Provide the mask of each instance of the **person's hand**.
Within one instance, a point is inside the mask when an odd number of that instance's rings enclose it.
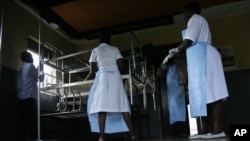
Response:
[[[176,54],[180,52],[178,48],[173,48],[169,50],[169,54]]]
[[[174,54],[168,54],[164,59],[162,63],[165,64],[167,63],[169,59],[174,57]]]
[[[166,64],[168,62],[169,56],[168,54],[164,59],[162,63],[162,64]]]
[[[184,94],[185,90],[185,86],[181,85],[178,89],[177,94],[178,97],[182,96]]]
[[[40,74],[39,78],[40,82],[43,82],[44,78],[44,74]]]

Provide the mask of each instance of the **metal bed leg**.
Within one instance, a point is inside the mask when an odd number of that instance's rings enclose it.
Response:
[[[64,91],[64,93],[66,97],[64,110],[62,111],[66,111],[67,109],[68,102],[67,95],[66,91]]]
[[[79,112],[81,110],[82,106],[82,99],[81,94],[78,90],[80,104],[79,105]]]
[[[73,95],[73,106],[72,111],[76,110],[75,109],[75,94],[72,90],[71,92]]]
[[[57,111],[60,112],[62,111],[62,107],[61,109],[62,104],[61,101],[62,103],[61,97],[62,99],[60,91],[58,88],[57,91],[59,97],[59,101],[58,105],[59,103]]]

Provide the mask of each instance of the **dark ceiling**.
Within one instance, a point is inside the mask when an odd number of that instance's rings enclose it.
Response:
[[[58,30],[67,36],[72,39],[78,40],[87,39],[93,39],[97,37],[98,32],[102,29],[106,28],[110,28],[114,34],[126,32],[158,26],[163,25],[173,24],[173,17],[174,15],[182,13],[182,9],[184,4],[190,0],[19,0],[30,8],[37,14],[39,15],[49,23],[52,23],[58,25]],[[242,1],[240,0],[196,0],[200,2],[203,8],[238,1]]]

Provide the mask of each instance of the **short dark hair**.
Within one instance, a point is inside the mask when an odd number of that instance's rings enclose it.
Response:
[[[110,44],[111,38],[111,31],[107,29],[103,29],[105,30],[100,31],[99,36],[99,41],[102,43],[106,43]]]
[[[32,54],[26,51],[23,51],[20,56],[20,57],[23,62],[32,63],[33,63],[33,61]]]
[[[200,14],[201,12],[201,5],[197,2],[188,2],[190,3],[186,3],[184,7],[184,9],[188,11],[192,11],[196,13],[196,14]]]

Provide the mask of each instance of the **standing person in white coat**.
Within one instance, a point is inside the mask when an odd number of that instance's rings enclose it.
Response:
[[[202,130],[201,135],[190,136],[190,139],[194,139],[203,138],[207,139],[224,137],[226,136],[224,132],[221,119],[222,109],[222,101],[228,97],[228,92],[225,80],[223,68],[220,54],[216,48],[212,46],[210,29],[208,24],[206,20],[200,15],[201,7],[199,3],[194,2],[190,2],[185,5],[184,10],[184,19],[187,24],[187,28],[182,32],[183,38],[183,42],[177,47],[170,50],[169,53],[176,54],[180,52],[186,51],[187,62],[188,80],[189,99],[191,114],[192,117],[202,117]]]
[[[105,30],[99,34],[100,45],[93,49],[89,60],[91,68],[89,75],[87,76],[85,80],[89,79],[91,75],[95,75],[95,79],[90,91],[88,100],[87,109],[89,119],[91,127],[91,131],[100,133],[99,141],[104,141],[104,134],[107,133],[125,132],[129,131],[132,141],[136,138],[135,134],[133,130],[132,125],[130,114],[130,106],[126,92],[124,86],[120,72],[123,66],[122,56],[118,48],[110,45],[111,36],[110,31]]]
[[[21,53],[21,59],[23,63],[21,68],[20,71],[20,86],[18,96],[20,107],[20,112],[23,128],[24,128],[23,132],[23,140],[33,139],[37,139],[37,102],[36,104],[37,99],[38,87],[37,83],[38,79],[38,72],[34,65],[33,64],[33,60],[32,56],[29,52],[25,51]]]

